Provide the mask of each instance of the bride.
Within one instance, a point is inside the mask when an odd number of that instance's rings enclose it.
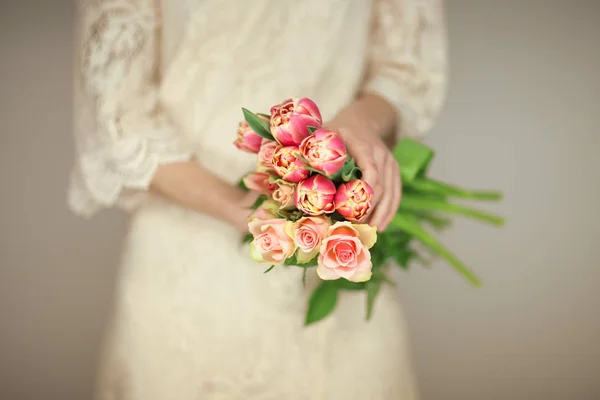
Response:
[[[99,400],[296,399],[317,400],[416,399],[417,395],[409,354],[406,331],[397,294],[390,285],[380,296],[371,322],[364,321],[364,294],[344,293],[333,316],[307,328],[302,325],[309,289],[303,286],[299,269],[275,269],[267,276],[239,243],[247,222],[247,208],[253,199],[235,186],[236,179],[253,168],[254,156],[242,154],[232,145],[242,106],[261,112],[289,97],[309,97],[319,105],[328,127],[340,131],[365,173],[364,178],[380,193],[369,223],[385,229],[400,201],[399,175],[386,144],[401,135],[422,136],[431,128],[442,102],[445,78],[445,37],[441,0],[305,0],[301,2],[281,0],[80,0],[75,93],[77,154],[70,191],[70,206],[77,213],[88,217],[103,208],[119,205],[131,211],[131,222],[120,273],[116,306],[107,336],[97,391]]]

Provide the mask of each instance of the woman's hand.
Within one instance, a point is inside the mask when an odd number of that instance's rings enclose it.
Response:
[[[225,181],[204,168],[195,160],[189,161],[160,165],[151,183],[151,191],[187,208],[216,218],[231,225],[241,232],[247,232],[247,219],[251,212],[249,208],[258,197],[258,193],[247,192]]]
[[[345,141],[349,152],[355,159],[363,174],[362,179],[371,185],[374,191],[373,206],[368,222],[370,225],[377,226],[379,231],[384,230],[392,220],[399,206],[401,198],[401,184],[399,168],[384,140],[393,134],[396,123],[395,110],[386,101],[375,95],[366,95],[342,110],[333,120],[326,124],[326,128],[339,132]]]

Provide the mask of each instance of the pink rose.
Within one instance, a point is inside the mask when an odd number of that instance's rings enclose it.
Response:
[[[322,124],[322,118],[319,110],[316,104],[311,100],[307,98],[295,99],[286,100],[280,104],[272,107],[270,112],[271,116],[270,121],[271,132],[278,142],[284,146],[295,145],[299,145],[303,139],[309,135],[308,126],[312,126],[318,129]]]
[[[237,138],[234,144],[237,148],[247,152],[254,153],[258,153],[259,149],[260,149],[263,138],[254,132],[246,121],[239,122],[237,133]]]
[[[302,155],[312,168],[325,173],[326,175],[331,176],[335,174],[343,167],[347,157],[346,147],[341,137],[335,132],[324,129],[318,129],[310,136],[304,139],[300,146],[300,151]]]
[[[269,195],[277,188],[276,184],[271,182],[270,178],[273,176],[268,173],[264,172],[254,172],[247,175],[243,178],[243,182],[248,189],[256,191],[262,194]]]
[[[274,152],[272,160],[272,168],[280,177],[287,181],[294,183],[300,182],[308,177],[310,173],[303,161],[301,161],[299,150],[297,146],[279,146]]]
[[[335,207],[338,212],[348,220],[354,222],[362,222],[371,208],[371,203],[374,193],[370,185],[364,181],[358,179],[350,182],[341,184],[338,188],[335,197]]]
[[[336,190],[335,183],[321,174],[317,174],[304,181],[299,183],[297,187],[295,201],[296,207],[303,212],[309,215],[320,215],[326,213],[331,213],[335,211],[334,200]]]
[[[328,229],[328,237],[324,239],[320,247],[320,254],[318,260],[317,273],[320,278],[324,280],[335,280],[340,278],[344,278],[352,282],[363,282],[367,281],[371,278],[372,272],[371,256],[369,250],[375,243],[377,238],[376,229],[365,224],[353,224],[345,221],[336,223]]]
[[[263,139],[258,153],[257,170],[261,171],[265,171],[272,170],[272,163],[273,155],[275,151],[278,146],[277,142],[265,139]]]
[[[327,235],[328,229],[331,225],[331,221],[329,218],[322,216],[310,216],[306,217],[303,217],[294,223],[292,231],[293,231],[293,238],[298,250],[296,255],[298,263],[306,263],[315,257],[319,252],[319,248],[323,240]]]
[[[255,219],[248,223],[249,231],[254,237],[250,247],[252,257],[255,261],[266,262],[273,264],[281,264],[295,252],[296,247],[292,238],[289,234],[291,231],[292,222],[284,219],[259,220]]]
[[[280,209],[287,210],[295,208],[294,199],[296,188],[296,184],[288,182],[284,180],[279,180],[275,182],[277,187],[272,194],[272,199],[280,204]]]

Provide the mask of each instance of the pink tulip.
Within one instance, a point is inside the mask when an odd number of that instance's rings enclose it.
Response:
[[[258,150],[257,170],[261,171],[265,171],[272,170],[272,163],[273,155],[275,151],[278,146],[277,142],[265,139],[263,139],[259,151]]]
[[[301,160],[301,156],[297,146],[278,146],[274,152],[272,160],[272,168],[280,177],[289,182],[297,183],[305,179],[310,175],[310,171],[306,167],[305,163]]]
[[[283,219],[260,220],[256,219],[249,222],[248,227],[250,232],[254,237],[251,246],[251,256],[255,261],[272,263],[273,264],[281,264],[295,252],[296,247],[292,238],[289,234],[293,222]]]
[[[299,183],[297,187],[295,201],[296,207],[303,212],[309,215],[320,215],[326,213],[331,213],[335,211],[334,200],[336,190],[335,183],[321,174],[317,174],[304,181]]]
[[[346,147],[341,137],[335,132],[324,129],[319,129],[314,132],[312,136],[306,137],[302,142],[300,146],[300,151],[302,155],[313,168],[325,173],[326,175],[331,176],[338,172],[343,166],[347,158],[347,152]]]
[[[270,120],[271,132],[278,142],[284,146],[295,145],[299,145],[303,139],[310,135],[307,127],[312,126],[318,129],[322,124],[322,118],[319,110],[316,104],[311,100],[307,98],[296,99],[294,98],[286,100],[280,104],[272,107],[270,112],[271,116]]]
[[[237,138],[234,144],[238,149],[248,152],[253,153],[258,153],[262,142],[263,138],[258,135],[251,129],[249,125],[246,121],[239,122],[237,133]]]
[[[338,212],[348,220],[354,222],[360,222],[364,220],[371,208],[374,192],[370,185],[364,181],[358,179],[350,182],[341,184],[338,188],[335,197],[335,207]]]
[[[329,228],[328,236],[323,241],[320,247],[317,270],[318,276],[324,280],[335,280],[340,278],[344,278],[353,282],[364,282],[370,279],[372,275],[372,267],[371,256],[369,250],[375,243],[377,238],[376,229],[365,224],[352,224],[349,222],[338,222]]]
[[[278,188],[276,184],[271,182],[270,179],[273,176],[268,173],[264,172],[254,172],[247,175],[243,178],[243,182],[248,189],[253,190],[262,194],[271,195],[276,188]]]

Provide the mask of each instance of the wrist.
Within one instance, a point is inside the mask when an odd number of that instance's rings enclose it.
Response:
[[[382,97],[375,94],[367,93],[358,98],[355,104],[359,107],[362,114],[366,116],[374,132],[379,136],[383,138],[392,135],[396,129],[398,123],[396,110],[392,104]]]

